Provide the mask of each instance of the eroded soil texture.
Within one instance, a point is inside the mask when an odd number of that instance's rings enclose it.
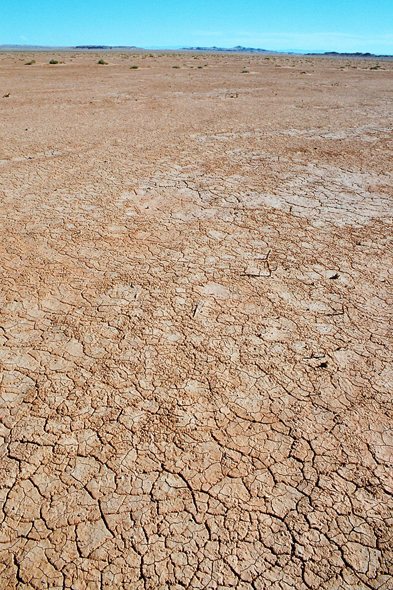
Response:
[[[0,297],[1,429],[1,589],[250,590],[389,590],[393,589],[392,251],[392,132],[393,62],[237,55],[47,54],[0,54],[1,293]]]

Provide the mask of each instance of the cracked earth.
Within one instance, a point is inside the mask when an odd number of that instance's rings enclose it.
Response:
[[[96,65],[100,55],[34,54],[35,64],[24,66],[32,55],[0,54],[0,135],[1,214],[0,262],[0,383],[1,589],[250,590],[391,590],[393,586],[393,444],[392,283],[393,279],[392,110],[393,62],[380,62],[380,69],[370,71],[373,61],[236,55],[104,55],[107,66]],[[51,56],[66,63],[50,67]]]

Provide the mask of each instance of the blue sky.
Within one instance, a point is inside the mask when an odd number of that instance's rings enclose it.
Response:
[[[357,51],[393,54],[393,0],[168,0],[0,0],[0,44],[78,45],[83,44],[132,45],[143,47],[217,46],[230,47],[239,45],[277,50],[316,50]]]

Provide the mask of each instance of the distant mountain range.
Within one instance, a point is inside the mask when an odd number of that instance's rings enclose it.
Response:
[[[282,53],[275,51],[270,51],[265,49],[257,48],[252,48],[248,47],[238,46],[231,48],[225,48],[213,46],[214,47],[183,47],[182,50],[201,51],[205,51],[228,52],[234,52],[239,53],[243,52],[250,53]]]
[[[354,58],[352,57],[369,58],[393,58],[393,56],[391,55],[381,55],[373,54],[368,52],[364,53],[358,52],[351,53],[341,52],[337,52],[331,51],[333,52],[315,53],[308,53],[305,55],[321,55],[333,57],[347,57]]]
[[[84,45],[63,47],[57,46],[25,45],[13,45],[0,45],[0,52],[11,51],[113,51],[152,51],[156,50],[163,51],[195,51],[214,52],[237,53],[276,54],[294,55],[299,54],[303,55],[351,58],[375,58],[393,59],[393,55],[378,55],[367,52],[366,53],[356,52],[351,53],[330,51],[331,52],[314,51],[316,52],[294,51],[276,51],[258,48],[238,46],[231,48],[215,47],[205,47],[199,46],[195,47],[169,48],[160,47],[159,49],[151,47],[147,48],[141,48],[134,46],[119,46],[97,45]]]
[[[135,46],[115,46],[95,45],[83,45],[79,46],[76,46],[72,48],[77,50],[80,49],[95,50],[102,49],[100,50],[127,49],[137,49],[137,47]]]
[[[225,48],[213,46],[214,47],[183,47],[182,50],[224,52],[249,53],[287,54],[297,54],[318,56],[343,57],[378,58],[393,58],[393,56],[385,55],[378,55],[370,53],[364,53],[358,52],[354,53],[330,52],[310,52],[308,53],[304,51],[275,51],[264,49],[239,46],[231,48]]]
[[[87,50],[103,50],[107,51],[112,50],[133,50],[138,49],[143,50],[142,48],[138,48],[135,46],[118,46],[96,45],[64,46],[66,47],[58,46],[52,46],[30,45],[0,45],[0,51],[64,51]]]

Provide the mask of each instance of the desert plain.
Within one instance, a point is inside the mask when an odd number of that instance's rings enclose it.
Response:
[[[0,53],[0,387],[1,589],[248,590],[391,590],[393,586],[393,187],[393,61],[298,56],[180,53]]]

